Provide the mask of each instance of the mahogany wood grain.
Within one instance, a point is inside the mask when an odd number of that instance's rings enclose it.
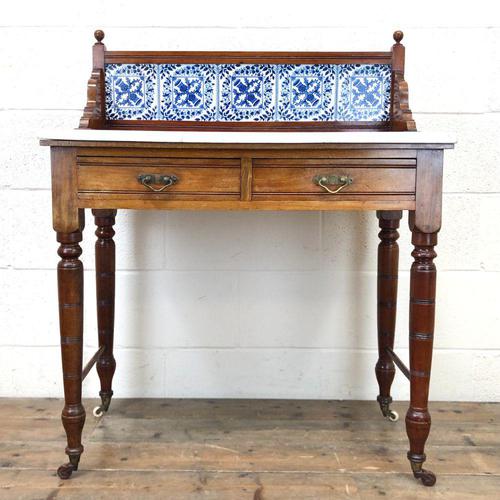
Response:
[[[373,168],[378,167],[386,168],[389,167],[416,167],[416,160],[412,158],[405,158],[402,154],[403,158],[371,158],[368,154],[366,158],[353,156],[353,158],[320,158],[314,158],[315,153],[311,152],[307,158],[303,158],[297,159],[295,154],[293,158],[287,157],[285,153],[281,157],[267,158],[254,158],[253,163],[254,167],[273,167],[271,166],[292,168],[294,167],[301,168],[305,166],[324,167],[336,166],[369,167]]]
[[[183,157],[153,156],[145,156],[139,157],[135,155],[126,156],[118,154],[113,156],[91,156],[77,155],[77,162],[78,166],[119,166],[123,167],[132,166],[144,166],[163,167],[167,168],[171,167],[194,168],[240,168],[240,163],[239,159],[233,159],[213,157],[206,158],[193,156]],[[412,164],[415,165],[414,159]]]
[[[409,105],[409,95],[408,84],[404,79],[405,57],[405,47],[400,43],[403,38],[403,33],[397,30],[393,35],[395,42],[391,49],[392,57],[391,103],[391,110],[392,130],[405,131],[416,131],[416,126]]]
[[[122,153],[126,150],[133,154],[139,155],[141,148],[154,155],[162,155],[154,150],[168,150],[172,155],[177,149],[177,155],[183,156],[182,151],[195,149],[200,151],[205,150],[213,151],[216,156],[225,153],[234,155],[237,150],[240,154],[251,151],[264,157],[285,148],[311,158],[311,148],[321,156],[328,157],[356,157],[349,154],[370,154],[374,157],[410,157],[415,158],[417,150],[438,149],[453,149],[454,142],[413,142],[410,134],[407,142],[396,142],[392,143],[372,141],[368,142],[361,141],[357,142],[327,142],[320,140],[316,142],[287,141],[282,143],[276,142],[259,142],[257,134],[254,142],[237,142],[187,141],[175,142],[167,138],[163,141],[137,140],[87,140],[52,138],[42,138],[39,144],[43,146],[78,147],[82,153],[90,148],[97,154],[102,147],[103,154],[114,155],[113,148],[121,149]],[[385,156],[386,153],[390,155],[392,151],[392,156]],[[214,152],[220,149],[220,153]]]
[[[250,201],[252,197],[253,171],[253,165],[251,157],[245,156],[241,158],[241,201]]]
[[[65,403],[62,413],[62,421],[67,437],[66,453],[69,458],[69,462],[58,469],[58,473],[61,478],[66,478],[70,476],[72,471],[77,469],[83,447],[81,441],[81,437],[86,415],[82,402],[83,335],[83,266],[79,258],[82,252],[80,245],[82,238],[83,223],[78,230],[70,233],[57,232],[57,240],[60,244],[58,254],[61,258],[57,270],[59,308],[60,338],[62,362]]]
[[[105,124],[105,92],[104,61],[106,48],[102,41],[105,33],[98,29],[94,34],[96,41],[92,49],[92,72],[87,85],[87,103],[84,109],[83,114],[80,120],[79,128],[104,128]]]
[[[104,123],[104,125],[96,128],[109,129],[134,130],[161,130],[172,131],[176,130],[189,131],[212,131],[222,132],[227,131],[250,132],[254,131],[263,132],[326,132],[362,130],[367,131],[387,131],[392,130],[392,124],[387,121],[356,122],[340,121],[304,121],[298,122],[260,121],[247,122],[201,121],[180,121],[158,120],[111,120]]]
[[[96,30],[94,33],[94,37],[97,39],[92,48],[93,64],[93,68],[97,68],[101,69],[104,68],[105,60],[106,48],[102,41],[104,38],[104,32],[101,30]]]
[[[85,365],[82,371],[82,383],[95,365],[98,359],[101,355],[104,350],[104,346],[100,346],[98,349]]]
[[[133,63],[162,64],[356,64],[392,64],[392,52],[301,52],[269,51],[265,52],[241,51],[106,51],[104,55],[104,64],[129,64]]]
[[[387,353],[387,348],[393,349],[396,320],[398,280],[399,248],[397,241],[399,237],[398,229],[402,215],[402,211],[377,211],[380,230],[379,234],[380,242],[378,248],[377,281],[377,320],[378,342],[378,360],[375,367],[375,372],[379,387],[378,401],[384,416],[391,417],[390,405],[392,401],[390,390],[395,374],[395,368],[391,356]]]
[[[105,102],[104,77],[104,73],[102,69],[93,69],[93,70],[87,84],[87,103],[84,109],[83,114],[80,120],[80,128],[104,128],[105,124]]]
[[[258,167],[253,169],[253,190],[254,194],[267,193],[300,193],[305,194],[314,193],[321,197],[330,197],[335,196],[341,198],[348,195],[365,193],[369,194],[388,193],[415,193],[415,170],[411,168],[373,168],[350,165],[342,167],[325,167],[321,166],[295,167]],[[334,196],[320,186],[313,182],[313,178],[318,175],[326,176],[330,175],[347,176],[352,178],[353,182]]]
[[[174,176],[178,179],[176,183],[166,188],[160,195],[165,196],[174,193],[240,193],[240,185],[241,181],[239,168],[214,168],[192,167],[134,166],[130,165],[125,167],[121,166],[78,166],[78,192],[123,192],[155,194],[152,190],[138,181],[138,176],[144,174]],[[162,185],[154,185],[156,189]]]
[[[115,244],[113,238],[115,232],[113,227],[117,210],[95,209],[92,211],[95,221],[97,239],[95,245],[96,299],[99,346],[105,348],[98,358],[96,367],[101,386],[100,395],[102,403],[102,410],[107,411],[113,394],[112,387],[112,381],[116,367],[116,363],[113,353],[114,321],[115,305]]]
[[[139,158],[141,162],[152,163],[164,159],[169,162],[178,157],[180,161],[189,161],[194,162],[203,159],[202,166],[208,158],[217,159],[251,157],[255,165],[262,159],[268,159],[304,160],[309,161],[321,159],[340,159],[369,161],[373,159],[382,161],[395,159],[398,163],[410,158],[415,166],[418,144],[410,144],[383,146],[375,144],[299,144],[294,143],[282,144],[257,144],[249,143],[245,144],[169,143],[123,143],[103,141],[102,142],[54,141],[41,141],[41,144],[53,146],[62,143],[68,146],[78,145],[77,153],[78,163],[116,162],[120,164],[125,161],[133,162],[134,158]],[[436,149],[431,145],[423,144],[424,149]],[[369,163],[375,165],[380,164],[375,161]]]
[[[111,206],[120,209],[153,210],[256,210],[307,211],[332,210],[415,210],[414,195],[381,195],[371,196],[366,194],[345,196],[341,198],[333,196],[319,198],[315,195],[275,195],[254,194],[251,201],[240,201],[240,195],[219,195],[170,194],[166,196],[161,193],[136,194],[132,193],[80,193],[78,197],[79,206],[89,208],[105,208]]]
[[[75,148],[51,147],[51,170],[52,192],[52,209],[53,227],[56,232],[69,233],[79,230],[80,225],[80,214],[78,207],[76,196],[77,191],[76,167],[75,156]]]
[[[409,328],[410,363],[410,404],[406,417],[406,428],[410,443],[410,448],[408,455],[415,477],[422,479],[424,484],[431,486],[435,483],[436,479],[432,472],[422,469],[422,465],[426,458],[424,450],[425,444],[430,431],[431,419],[428,409],[428,402],[434,331],[436,283],[436,268],[433,261],[436,256],[434,248],[437,243],[437,232],[431,233],[424,233],[420,231],[415,222],[415,212],[410,212],[409,225],[412,232],[412,243],[414,247],[412,254],[414,261],[411,267],[410,278],[410,305]]]
[[[438,232],[441,226],[442,208],[442,187],[443,165],[443,150],[438,150],[431,149],[417,152],[416,204],[415,221],[415,225],[421,232],[428,233]]]
[[[283,206],[282,210],[287,210],[287,204],[299,201],[306,201],[324,200],[325,206],[327,210],[338,209],[342,209],[343,204],[346,203],[354,210],[365,209],[369,206],[375,207],[380,203],[386,202],[389,204],[394,203],[394,207],[400,202],[405,202],[409,205],[414,205],[415,196],[410,193],[344,193],[340,192],[335,194],[327,193],[319,195],[318,193],[290,193],[285,192],[281,193],[253,193],[253,200],[263,203],[280,200]],[[355,207],[355,203],[359,204],[363,207]]]

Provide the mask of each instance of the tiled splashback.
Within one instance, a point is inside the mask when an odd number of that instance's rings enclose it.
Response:
[[[306,65],[237,64],[107,64],[105,68],[106,102],[106,117],[110,120],[164,120],[241,122],[246,121],[384,121],[389,119],[391,76],[391,66],[385,64]]]

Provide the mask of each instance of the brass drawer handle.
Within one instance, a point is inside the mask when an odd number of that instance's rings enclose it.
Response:
[[[158,175],[158,176],[150,174],[140,174],[137,178],[140,183],[155,192],[160,192],[178,182],[178,178],[174,175]],[[153,184],[163,184],[163,186],[159,188],[155,188]]]
[[[343,176],[333,175],[317,175],[313,178],[313,182],[324,189],[331,194],[336,194],[338,193],[347,186],[352,184],[353,180],[351,177],[342,175]],[[327,184],[334,185],[339,185],[339,187],[333,190],[328,187]]]

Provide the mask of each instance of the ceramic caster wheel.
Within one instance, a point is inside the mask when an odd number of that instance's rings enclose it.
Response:
[[[399,415],[396,411],[392,410],[391,409],[387,417],[392,422],[397,422],[399,419]]]
[[[94,417],[98,418],[102,416],[104,413],[101,406],[97,406],[93,409],[93,413]]]

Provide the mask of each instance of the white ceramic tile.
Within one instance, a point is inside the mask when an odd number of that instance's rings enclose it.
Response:
[[[391,77],[391,67],[387,64],[320,64],[312,65],[282,64],[113,64],[105,64],[106,117],[111,120],[230,121],[385,121],[389,119]]]
[[[105,69],[105,86],[106,118],[110,120],[155,120],[159,118],[158,113],[159,104],[158,99],[159,73],[159,66],[151,64],[106,64]]]

